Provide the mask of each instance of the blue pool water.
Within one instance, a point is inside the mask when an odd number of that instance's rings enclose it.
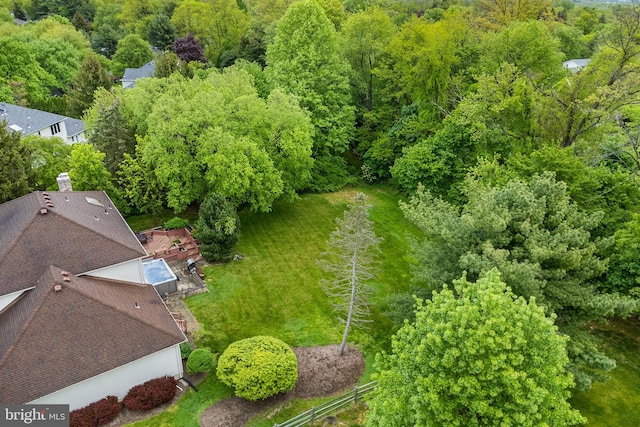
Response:
[[[146,281],[150,284],[154,285],[162,283],[173,280],[176,280],[176,277],[170,268],[167,264],[163,259],[150,259],[142,262],[143,271]]]

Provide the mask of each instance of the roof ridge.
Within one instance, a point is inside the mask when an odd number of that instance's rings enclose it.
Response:
[[[5,250],[0,252],[0,256],[4,256],[5,254],[10,253],[11,250],[24,235],[25,230],[27,230],[31,224],[35,221],[38,216],[38,213],[33,213],[31,219],[24,225],[26,226],[22,228],[21,232],[16,235],[16,236],[9,245],[7,245]],[[41,210],[43,206],[41,204]]]
[[[135,317],[124,311],[117,308],[112,305],[100,300],[76,287],[69,286],[64,289],[70,289],[98,303],[110,308],[110,309],[126,316],[161,332],[169,336],[176,336],[167,333],[165,330],[153,324],[141,319]],[[130,284],[134,285],[151,286],[153,285],[138,284],[137,282],[113,281],[114,286],[119,284],[126,285]],[[75,279],[86,280],[102,280],[102,278],[96,279],[92,277],[88,278],[73,275]],[[158,294],[158,297],[169,314],[174,318]],[[177,324],[174,319],[176,329],[183,335]]]
[[[52,274],[52,281],[47,284],[48,288],[43,294],[41,299],[36,306],[31,312],[27,319],[22,326],[19,334],[15,337],[5,353],[1,359],[0,357],[0,366],[3,366],[4,362],[16,347],[19,342],[23,339],[25,332],[33,321],[37,314],[41,309],[43,305],[42,302],[46,296],[54,287],[49,285],[56,282]],[[35,291],[40,281],[48,272],[52,272],[55,267],[53,265],[49,265],[49,266],[41,276],[36,285],[31,291]],[[25,296],[23,291],[19,298],[21,298]]]

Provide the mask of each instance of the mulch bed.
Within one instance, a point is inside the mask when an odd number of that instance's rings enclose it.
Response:
[[[347,347],[342,357],[338,355],[339,345],[330,345],[317,347],[297,348],[292,349],[298,358],[298,380],[294,389],[288,393],[282,394],[260,401],[252,402],[236,397],[228,398],[217,402],[208,408],[201,414],[200,423],[201,427],[238,427],[243,426],[253,417],[270,408],[275,408],[293,399],[327,397],[354,387],[364,372],[365,362],[361,353],[355,347]],[[183,392],[179,392],[173,401],[152,410],[143,412],[123,409],[119,417],[104,426],[108,427],[120,427],[159,414],[175,403]],[[188,377],[195,385],[204,379],[204,373]]]
[[[347,347],[342,357],[338,355],[339,346],[335,345],[293,349],[297,357],[299,376],[295,387],[292,391],[263,400],[255,402],[251,402],[237,397],[228,398],[216,403],[201,413],[200,422],[201,427],[238,427],[243,426],[253,417],[267,409],[281,405],[293,399],[300,398],[304,399],[309,398],[327,397],[354,387],[363,373],[365,366],[364,358],[358,350],[352,347]]]

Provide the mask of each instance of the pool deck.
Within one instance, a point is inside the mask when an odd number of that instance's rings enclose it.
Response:
[[[184,229],[172,230],[167,231],[154,229],[143,232],[147,238],[143,246],[149,255],[155,258],[163,258],[167,261],[188,259],[186,258],[192,258],[196,261],[203,259],[199,252],[199,247],[196,241],[188,230]]]

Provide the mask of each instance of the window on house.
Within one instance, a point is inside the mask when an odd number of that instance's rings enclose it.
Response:
[[[54,134],[54,135],[60,132],[60,124],[58,123],[56,123],[51,126],[52,134]]]

